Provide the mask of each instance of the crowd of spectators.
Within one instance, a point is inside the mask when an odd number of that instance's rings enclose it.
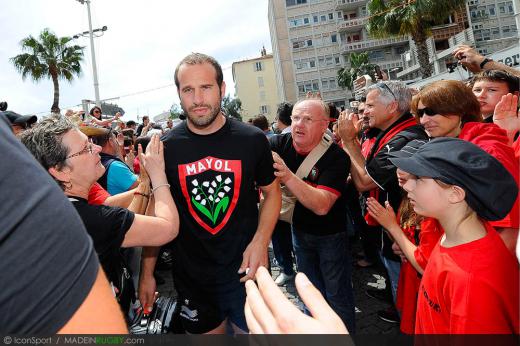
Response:
[[[225,89],[220,66],[213,58],[193,52],[176,67],[175,80],[186,120],[176,126],[169,119],[164,129],[144,116],[140,125],[131,120],[123,122],[121,113],[103,118],[101,107],[95,106],[87,113],[69,110],[43,118],[19,115],[2,104],[0,127],[11,173],[20,171],[26,182],[38,185],[13,195],[14,204],[27,206],[15,212],[0,206],[5,216],[0,224],[0,254],[7,254],[40,230],[44,233],[22,249],[25,254],[37,248],[34,268],[8,260],[0,264],[0,276],[11,280],[22,267],[50,304],[43,311],[50,316],[44,323],[35,312],[42,303],[31,298],[17,318],[0,317],[0,333],[124,332],[123,318],[129,326],[140,309],[148,314],[154,307],[156,283],[153,274],[160,246],[169,244],[174,254],[173,282],[179,286],[182,302],[178,317],[187,333],[253,332],[258,333],[356,333],[356,319],[351,266],[362,268],[383,264],[387,289],[366,289],[367,296],[390,302],[392,307],[377,312],[380,319],[398,325],[405,334],[519,334],[519,305],[518,233],[520,225],[518,194],[520,145],[519,73],[494,62],[487,65],[475,51],[463,45],[454,56],[476,73],[469,81],[440,80],[415,90],[398,81],[380,81],[370,86],[356,107],[341,111],[316,95],[308,95],[294,104],[280,103],[273,126],[263,114],[253,118],[249,126],[225,116],[219,108]],[[305,305],[303,313],[290,304],[277,288],[293,280]],[[280,275],[272,279],[267,261],[267,243],[271,242]],[[17,284],[0,295],[0,303],[23,301]],[[80,323],[91,320],[98,302],[106,316],[92,325]],[[364,249],[357,260],[349,245],[357,237]],[[2,174],[1,191],[14,191]],[[40,212],[30,213],[28,208],[40,209],[50,216],[44,223]],[[54,290],[65,290],[64,301],[57,301]],[[52,228],[64,239],[56,246]],[[37,277],[43,265],[49,273]]]

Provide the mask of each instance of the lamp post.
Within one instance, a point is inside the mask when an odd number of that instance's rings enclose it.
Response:
[[[91,18],[90,3],[91,0],[75,0],[82,4],[86,3],[87,5],[88,18],[91,53],[92,60],[93,76],[95,96],[95,101],[97,106],[99,107],[101,106],[99,92],[99,85],[98,80],[96,63],[95,56],[95,51],[94,47],[93,34]]]

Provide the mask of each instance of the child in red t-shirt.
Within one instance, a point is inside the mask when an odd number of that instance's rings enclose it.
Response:
[[[411,157],[390,159],[398,168],[412,175],[403,186],[416,212],[421,215],[437,219],[445,232],[431,254],[420,284],[416,319],[415,332],[422,334],[442,334],[519,333],[519,275],[517,262],[488,221],[499,220],[509,212],[517,197],[518,187],[514,179],[500,162],[475,145],[456,138],[438,138],[424,145]],[[495,177],[491,182],[489,176]]]
[[[413,210],[413,206],[408,198],[404,197],[399,208],[397,218],[388,201],[384,208],[374,197],[367,200],[368,211],[373,218],[387,230],[395,241],[394,248],[400,248],[402,261],[398,285],[396,306],[400,313],[401,320],[400,328],[403,333],[410,334],[414,333],[417,300],[421,278],[432,251],[443,233],[442,228],[435,219],[422,217]],[[394,156],[408,157],[417,151],[427,141],[415,140],[410,142],[399,152]],[[403,186],[411,175],[397,168],[397,174],[399,186]]]

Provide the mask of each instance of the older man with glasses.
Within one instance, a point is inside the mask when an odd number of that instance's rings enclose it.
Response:
[[[350,157],[352,163],[350,171],[355,187],[366,196],[375,198],[384,205],[384,201],[389,201],[392,207],[397,210],[401,202],[402,194],[397,181],[396,168],[389,160],[391,153],[398,151],[410,141],[416,139],[427,139],[427,135],[409,111],[412,94],[410,89],[402,82],[392,81],[385,81],[371,86],[367,89],[364,116],[368,118],[369,126],[381,131],[377,137],[367,157],[363,156],[355,127],[352,120],[352,115],[345,112],[340,116],[338,128],[343,144],[343,148]],[[395,302],[400,269],[400,258],[392,252],[392,242],[387,234],[383,232],[381,252],[381,259],[387,270],[390,281],[393,300]],[[379,311],[379,317],[385,321],[397,323],[400,319],[395,309]],[[366,213],[365,218],[369,226],[378,226],[377,222]],[[369,296],[379,298],[381,292],[366,291]]]
[[[291,132],[270,138],[271,148],[273,152],[275,174],[286,188],[296,199],[292,220],[293,242],[298,271],[305,273],[313,284],[319,289],[333,309],[347,326],[351,333],[355,333],[354,301],[351,282],[351,267],[348,246],[345,191],[350,162],[348,157],[341,149],[326,133],[330,119],[330,108],[320,99],[306,99],[296,103],[293,108],[291,118]]]

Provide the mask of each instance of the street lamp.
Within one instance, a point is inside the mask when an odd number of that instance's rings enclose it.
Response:
[[[91,53],[92,59],[93,76],[94,84],[95,98],[96,104],[99,108],[101,106],[99,94],[99,85],[98,80],[96,63],[95,56],[92,25],[91,18],[90,4],[91,0],[75,0],[82,4],[86,3],[87,7],[89,27],[89,31],[88,31],[90,38]],[[105,26],[101,29],[95,29],[98,30],[104,31],[108,28]]]

